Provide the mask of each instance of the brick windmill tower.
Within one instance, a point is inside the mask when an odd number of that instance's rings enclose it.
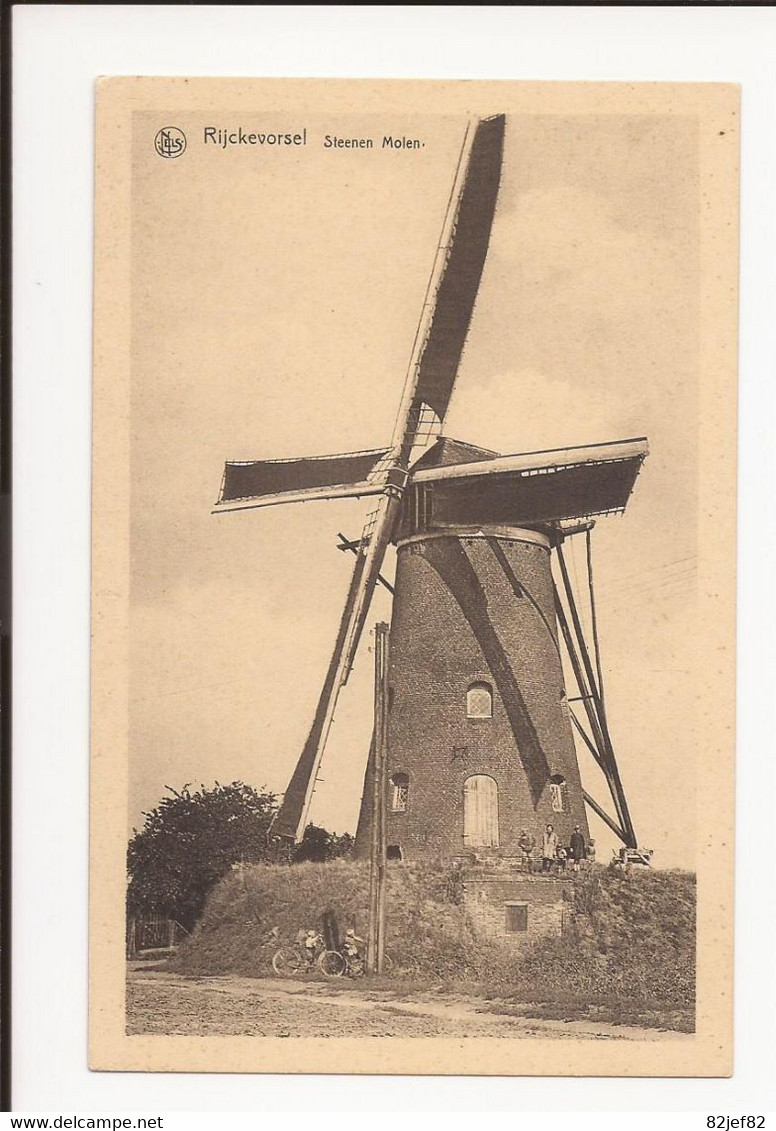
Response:
[[[231,511],[306,500],[375,495],[377,503],[358,542],[340,541],[357,556],[353,576],[312,728],[288,786],[273,831],[292,842],[302,836],[339,692],[351,670],[376,584],[395,590],[390,636],[387,829],[388,857],[410,859],[464,856],[477,848],[516,855],[519,832],[553,823],[563,842],[577,824],[587,833],[586,806],[590,806],[628,847],[637,846],[607,727],[592,596],[594,650],[588,647],[562,550],[565,539],[584,534],[589,555],[593,517],[623,511],[648,448],[644,439],[506,456],[441,436],[485,263],[500,182],[506,119],[498,115],[468,124],[390,445],[381,450],[289,460],[227,463],[216,511]],[[582,788],[573,731],[578,733],[605,776],[614,813],[603,807]],[[368,840],[371,788],[364,789],[356,848]],[[395,587],[385,582],[380,573],[389,544],[398,547]],[[577,692],[567,697],[562,658],[566,652]]]

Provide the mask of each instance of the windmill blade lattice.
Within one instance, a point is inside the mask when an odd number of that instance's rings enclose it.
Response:
[[[488,246],[500,176],[505,118],[501,116],[470,124],[465,135],[434,264],[416,334],[402,398],[392,440],[390,461],[382,459],[383,490],[376,510],[369,519],[362,538],[341,625],[311,731],[286,792],[274,829],[278,835],[297,839],[302,835],[319,767],[340,690],[346,681],[353,663],[386,552],[398,520],[412,450],[436,418],[441,423],[447,410],[470,321]],[[377,464],[372,471],[377,479]]]

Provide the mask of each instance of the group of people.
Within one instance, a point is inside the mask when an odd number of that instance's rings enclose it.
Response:
[[[541,873],[562,872],[570,864],[572,871],[579,872],[584,860],[591,864],[595,857],[595,844],[593,840],[586,841],[579,825],[575,825],[568,846],[561,845],[553,825],[548,822],[542,835],[541,846],[540,866]],[[534,856],[537,846],[536,837],[524,828],[517,842],[522,854],[521,864],[524,871],[532,872],[536,870]]]
[[[325,939],[319,931],[312,929],[299,929],[296,940],[297,944],[304,954],[308,966],[312,968],[317,958],[326,947]],[[363,963],[363,954],[364,940],[357,936],[354,929],[349,928],[345,933],[340,946],[340,950],[348,962],[348,967],[351,973],[356,972]]]

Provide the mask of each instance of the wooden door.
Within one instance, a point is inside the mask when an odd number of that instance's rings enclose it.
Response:
[[[495,847],[499,846],[498,792],[497,785],[494,779],[486,775],[474,775],[465,780],[464,787],[464,844],[468,847]]]

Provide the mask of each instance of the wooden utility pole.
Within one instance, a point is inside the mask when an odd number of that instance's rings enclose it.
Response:
[[[386,859],[385,826],[385,795],[387,751],[388,669],[388,624],[381,622],[376,625],[375,641],[374,716],[372,804],[370,852],[369,916],[366,969],[368,973],[382,973],[385,945],[385,881]]]

